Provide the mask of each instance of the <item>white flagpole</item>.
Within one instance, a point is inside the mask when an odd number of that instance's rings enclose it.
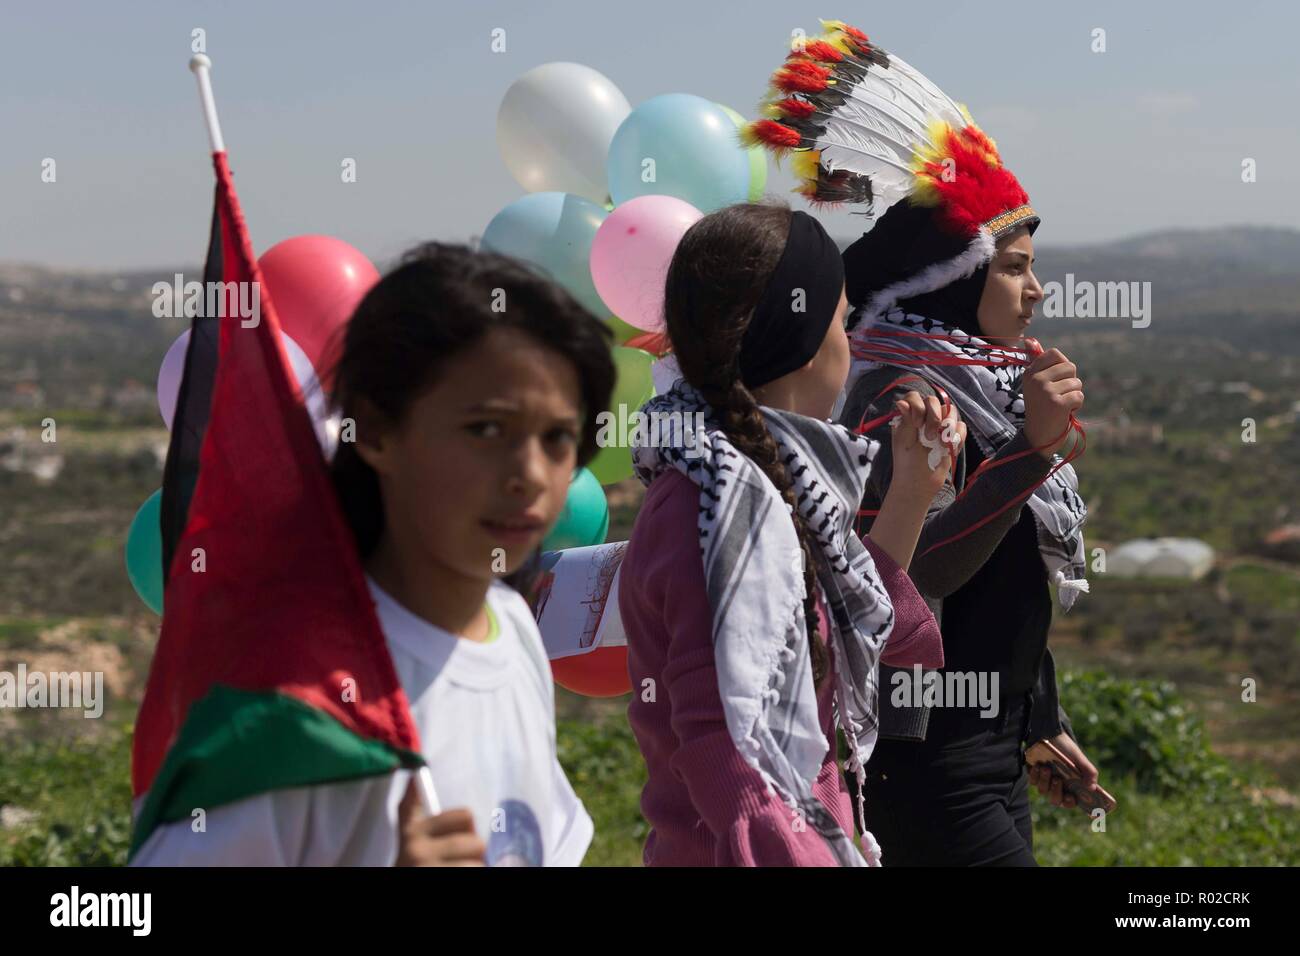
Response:
[[[433,816],[441,812],[440,802],[435,789],[430,768],[426,764],[420,768],[416,775],[417,787],[426,814]]]
[[[189,68],[197,77],[201,102],[212,152],[224,152],[225,148],[217,114],[209,75],[211,60],[204,54],[193,55],[189,63]]]
[[[210,78],[211,61],[207,55],[199,53],[193,56],[189,63],[190,70],[195,74],[198,83],[200,99],[212,152],[217,153],[226,151],[217,114]],[[417,787],[425,812],[432,816],[441,812],[440,803],[429,767],[425,765],[420,768],[416,775]]]

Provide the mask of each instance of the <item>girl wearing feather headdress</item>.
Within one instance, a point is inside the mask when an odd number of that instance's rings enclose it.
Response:
[[[1035,865],[1027,792],[1033,782],[1058,806],[1076,803],[1050,771],[1026,771],[1022,745],[1048,738],[1096,783],[1096,770],[1079,748],[1057,697],[1054,665],[1046,644],[1052,614],[1049,582],[1066,609],[1084,591],[1083,504],[1072,467],[1055,453],[1070,435],[1084,398],[1078,370],[1057,348],[1042,352],[1023,336],[1043,291],[1034,276],[1032,235],[1040,222],[1023,189],[968,113],[917,71],[841,21],[824,21],[825,35],[794,50],[774,77],[764,119],[745,127],[745,139],[792,157],[802,192],[814,205],[865,204],[880,216],[874,227],[844,253],[854,367],[834,413],[840,422],[878,436],[901,390],[916,390],[932,409],[955,404],[970,430],[950,477],[933,497],[909,573],[941,624],[946,660],[938,679],[881,667],[881,739],[867,772],[866,819],[892,865]],[[955,687],[953,675],[985,677],[995,689],[995,707],[967,706],[921,687]],[[871,530],[893,475],[887,453],[871,471],[859,515],[859,530]]]

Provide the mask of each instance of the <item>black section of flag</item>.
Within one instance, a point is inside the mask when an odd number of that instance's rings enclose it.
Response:
[[[204,272],[204,291],[197,314],[193,319],[164,471],[161,510],[164,585],[169,578],[176,546],[185,528],[190,504],[200,469],[200,453],[208,423],[218,358],[219,315],[206,315],[206,290],[224,278],[223,235],[219,204],[214,203],[209,243]],[[180,303],[173,303],[174,308],[180,308]]]

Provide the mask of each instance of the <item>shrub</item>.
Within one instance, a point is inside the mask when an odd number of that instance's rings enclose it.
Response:
[[[1060,699],[1069,716],[1081,746],[1095,765],[1109,776],[1132,777],[1139,790],[1165,795],[1227,783],[1232,779],[1226,762],[1212,752],[1203,722],[1189,711],[1171,682],[1122,680],[1097,671],[1075,672],[1065,671],[1060,678]]]

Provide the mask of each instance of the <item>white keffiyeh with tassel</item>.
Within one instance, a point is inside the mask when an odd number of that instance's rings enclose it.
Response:
[[[986,458],[990,458],[1024,426],[1025,410],[1021,387],[1024,368],[1007,366],[938,365],[918,359],[913,363],[902,357],[889,363],[854,359],[845,393],[849,392],[860,376],[888,364],[909,372],[921,368],[925,378],[942,386],[950,396]],[[1064,609],[1069,610],[1079,593],[1088,591],[1082,526],[1088,516],[1073,467],[1066,463],[1035,489],[1027,503],[1035,517],[1039,551]],[[922,352],[944,351],[974,358],[987,358],[992,347],[988,342],[934,319],[894,309],[862,323],[852,333],[854,344],[868,350],[883,340],[871,337],[870,330],[879,327],[891,333],[886,340],[892,349]],[[947,338],[933,338],[896,333],[908,330]]]
[[[708,596],[713,612],[712,631],[720,694],[730,734],[740,754],[828,845],[842,866],[879,865],[879,847],[868,832],[863,837],[866,861],[811,790],[830,745],[820,726],[804,612],[805,588],[797,533],[784,499],[760,468],[734,446],[699,393],[683,379],[669,391],[650,400],[640,412],[686,425],[675,436],[634,434],[632,457],[638,477],[646,485],[670,468],[690,478],[700,489],[698,531]],[[878,735],[878,662],[893,625],[893,607],[869,552],[850,529],[879,443],[837,425],[782,410],[760,408],[792,481],[799,510],[816,542],[810,543],[827,608],[837,717],[850,747],[850,766],[859,779]],[[696,412],[703,414],[704,428],[693,427]]]

